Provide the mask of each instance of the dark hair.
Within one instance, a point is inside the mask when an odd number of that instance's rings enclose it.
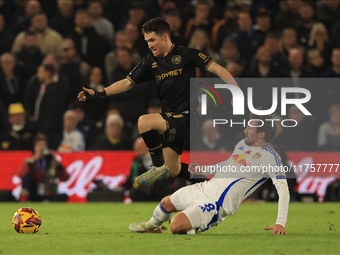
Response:
[[[275,33],[271,32],[269,32],[265,35],[265,39],[269,38],[273,38],[278,39],[278,37]]]
[[[82,14],[87,14],[85,15],[89,16],[89,14],[87,10],[85,9],[78,9],[75,13],[75,15]]]
[[[38,132],[35,137],[34,142],[35,145],[37,142],[44,141],[47,143],[48,141],[47,137],[43,134],[40,132]]]
[[[96,0],[92,0],[88,1],[88,8],[91,4],[96,3],[97,3],[101,5],[102,6],[103,6],[101,2],[102,1]]]
[[[315,6],[314,1],[302,1],[301,7],[308,7],[306,6],[311,7],[315,12]]]
[[[196,6],[199,4],[201,4],[205,5],[209,7],[209,5],[208,1],[204,0],[198,0]]]
[[[36,16],[41,15],[45,15],[47,18],[47,14],[43,11],[41,10],[37,12],[33,17],[34,18]]]
[[[142,31],[143,35],[145,33],[149,33],[154,32],[158,35],[162,35],[165,33],[167,33],[170,37],[170,28],[169,24],[162,18],[159,17],[152,19],[143,24]]]
[[[122,47],[124,48],[117,49],[117,54],[118,52],[119,51],[123,51],[128,52],[128,53],[131,57],[132,53],[132,51],[126,47]]]
[[[102,78],[103,76],[103,70],[98,66],[93,66],[90,73],[92,74],[92,73],[94,69],[99,69],[101,73]]]
[[[36,33],[34,31],[28,30],[26,31],[25,32],[25,36],[36,36]]]
[[[238,13],[241,14],[245,14],[249,16],[251,19],[251,15],[250,12],[246,11],[242,11]],[[239,14],[239,16],[240,16],[240,15]]]
[[[227,37],[223,40],[223,44],[226,43],[231,43],[236,46],[237,46],[236,40],[232,37]]]
[[[78,100],[75,100],[69,104],[68,109],[69,110],[74,110],[79,108],[85,112],[86,112],[86,105],[85,103]]]
[[[251,119],[258,120],[262,120],[263,122],[263,126],[259,127],[256,127],[256,131],[257,133],[264,132],[265,134],[264,140],[269,143],[270,142],[274,140],[278,135],[278,127],[276,122],[274,121],[267,121],[265,120],[272,119],[274,115],[266,115],[262,116],[251,113],[250,118]]]
[[[180,19],[180,14],[179,10],[175,9],[171,9],[167,10],[164,14],[164,16],[172,16],[179,17]]]
[[[44,69],[49,72],[51,77],[55,74],[56,70],[54,66],[50,64],[45,64],[47,65],[43,65]]]
[[[107,106],[106,113],[111,110],[114,110],[115,109],[119,111],[120,113],[120,109],[119,106],[115,103],[113,102],[111,103]]]
[[[132,3],[128,4],[128,8],[129,10],[134,9],[139,9],[144,10],[144,4],[142,2],[144,1],[132,1],[130,2]]]

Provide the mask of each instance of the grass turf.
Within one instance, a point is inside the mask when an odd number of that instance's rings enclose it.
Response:
[[[221,224],[199,235],[171,235],[168,222],[164,224],[168,229],[161,234],[139,234],[130,232],[128,228],[130,223],[149,219],[157,203],[134,203],[130,205],[119,203],[91,203],[83,204],[43,203],[0,203],[1,212],[0,217],[0,254],[157,254],[275,254],[340,254],[340,203],[307,204],[295,203],[290,204],[288,222],[286,227],[287,235],[283,236],[272,235],[271,232],[263,230],[263,228],[274,224],[277,212],[277,203],[264,203],[242,204],[236,215],[227,217],[225,221]],[[34,208],[39,212],[42,218],[42,226],[39,232],[35,234],[17,234],[11,224],[12,216],[17,209],[28,206]]]

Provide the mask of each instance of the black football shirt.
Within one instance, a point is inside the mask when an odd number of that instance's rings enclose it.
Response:
[[[154,57],[152,53],[143,59],[126,77],[129,81],[135,85],[147,81],[154,81],[156,84],[158,92],[162,105],[162,111],[165,112],[182,113],[180,112],[190,111],[190,102],[192,109],[196,109],[198,106],[198,100],[196,94],[196,87],[193,86],[191,96],[190,93],[190,78],[194,78],[196,74],[196,67],[204,68],[207,69],[213,61],[211,57],[206,55],[199,50],[180,46],[172,45],[167,56],[163,57]]]

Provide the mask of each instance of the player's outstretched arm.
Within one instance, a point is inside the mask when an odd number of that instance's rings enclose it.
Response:
[[[105,88],[105,89],[107,96],[108,96],[121,93],[126,91],[132,88],[133,86],[133,84],[126,78],[125,78],[121,80],[116,82]]]
[[[266,227],[263,229],[268,230],[273,230],[272,233],[273,234],[277,233],[275,234],[280,235],[286,235],[285,229],[282,225],[278,224],[276,224],[270,227]]]
[[[102,90],[96,91],[92,89],[83,88],[83,91],[80,92],[77,97],[80,101],[86,101],[88,96],[90,98],[88,99],[100,98],[104,98],[104,97],[124,92],[132,88],[133,84],[127,79],[126,78],[121,80],[114,83]]]
[[[288,212],[289,204],[290,197],[289,192],[287,181],[286,179],[280,178],[278,180],[277,176],[272,178],[273,184],[274,184],[277,191],[279,197],[278,204],[278,213],[276,223],[275,225],[264,229],[267,230],[273,230],[273,234],[277,233],[278,235],[282,234],[284,235],[286,234],[285,230],[285,226],[287,221]],[[282,177],[285,175],[278,175]]]
[[[193,175],[214,175],[218,172],[215,169],[215,165],[206,165],[204,166],[197,163],[191,163],[189,166],[188,171]]]

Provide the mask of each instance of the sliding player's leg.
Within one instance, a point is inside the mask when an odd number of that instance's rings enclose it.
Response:
[[[162,233],[162,229],[160,227],[163,223],[170,220],[173,214],[173,212],[177,212],[177,210],[170,200],[170,196],[166,196],[168,197],[163,198],[161,202],[159,203],[155,209],[151,218],[148,222],[138,222],[130,224],[129,229],[133,232],[141,233],[145,232],[154,233]]]
[[[213,203],[203,203],[194,205],[184,210],[180,213],[175,216],[171,221],[170,228],[173,234],[198,234],[209,229],[211,226],[216,226],[220,223],[219,216],[218,212],[214,209],[210,211],[209,207],[213,207]]]
[[[131,231],[140,233],[145,232],[156,233],[160,233],[163,231],[159,228],[164,222],[168,221],[172,217],[172,213],[175,212],[182,211],[192,206],[192,202],[195,200],[197,189],[195,185],[190,185],[180,189],[170,196],[164,197],[159,205],[155,209],[151,218],[148,222],[139,222],[133,223],[128,227]],[[179,220],[181,220],[181,216],[175,220],[173,227],[177,232],[179,228],[182,230],[183,226],[179,226]],[[184,229],[188,229],[187,225],[185,225]]]
[[[216,206],[211,197],[206,196],[207,192],[205,189],[204,183],[198,183],[183,188],[179,190],[172,195],[170,197],[171,202],[176,209],[181,212],[172,219],[170,224],[170,228],[173,234],[197,234],[208,229],[213,226],[216,226],[219,222],[219,214]]]

